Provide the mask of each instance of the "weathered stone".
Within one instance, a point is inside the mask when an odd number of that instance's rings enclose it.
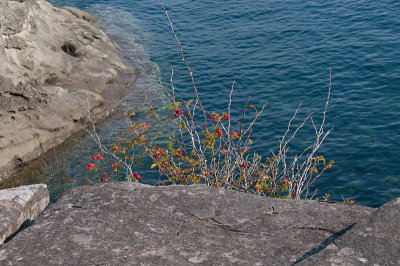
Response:
[[[0,0],[0,150],[0,181],[9,176],[12,170],[37,157],[58,144],[74,133],[82,129],[88,122],[88,112],[91,111],[91,117],[95,123],[108,115],[111,109],[105,99],[112,101],[125,95],[129,89],[127,77],[129,70],[122,60],[118,46],[103,32],[95,25],[90,23],[91,16],[72,8],[60,9],[43,0],[30,0],[22,1]],[[103,95],[93,92],[94,88],[103,91]]]
[[[201,185],[156,187],[130,183],[120,183],[78,187],[62,196],[57,202],[45,210],[34,224],[20,233],[0,249],[0,265],[40,265],[44,264],[75,265],[81,264],[96,265],[186,265],[191,264],[214,265],[290,265],[298,262],[307,263],[314,253],[323,252],[329,248],[329,244],[347,235],[358,222],[375,213],[376,209],[361,206],[311,201],[297,201],[274,199]]]
[[[45,184],[37,184],[35,185],[23,186],[10,189],[0,190],[0,244],[2,244],[6,238],[18,230],[23,223],[28,220],[32,221],[37,218],[39,214],[43,211],[49,202],[49,193]]]
[[[67,10],[68,11],[77,17],[85,20],[89,22],[93,22],[94,18],[93,16],[86,12],[72,7],[64,6],[60,8]]]
[[[328,246],[324,251],[311,257],[309,263],[315,265],[330,263],[330,265],[357,265],[361,264],[368,265],[400,265],[400,198],[386,204],[381,207],[371,215],[367,217],[354,226],[344,237],[339,238],[333,243]]]

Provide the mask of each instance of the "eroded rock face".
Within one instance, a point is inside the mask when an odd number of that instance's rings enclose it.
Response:
[[[61,142],[88,122],[88,111],[91,111],[93,120],[98,121],[108,115],[110,108],[106,107],[104,98],[92,90],[96,88],[112,99],[116,99],[127,93],[128,85],[122,81],[122,76],[128,73],[128,69],[122,60],[118,47],[107,35],[90,22],[93,18],[88,14],[72,8],[60,9],[43,0],[28,0],[22,1],[0,0],[0,181],[9,175],[10,171],[17,166],[35,158]]]
[[[332,252],[335,244],[342,239],[350,238],[354,229],[366,219],[373,217],[384,209],[378,210],[361,206],[311,201],[296,201],[267,198],[229,190],[219,189],[202,185],[157,187],[128,183],[120,183],[78,187],[62,196],[55,204],[46,209],[34,224],[20,233],[0,249],[0,265],[41,265],[45,258],[46,264],[73,265],[187,265],[191,264],[212,265],[290,265],[294,264],[319,265],[329,265],[329,259],[313,262],[314,257]],[[382,254],[381,262],[391,262],[391,254]],[[389,242],[378,249],[394,244],[398,248],[398,243]],[[355,239],[354,245],[358,245]]]
[[[43,211],[49,202],[49,193],[45,184],[37,184],[35,185],[23,186],[16,188],[0,190],[0,246],[6,238],[18,230],[23,223],[27,221],[32,221],[37,218],[41,211]]]

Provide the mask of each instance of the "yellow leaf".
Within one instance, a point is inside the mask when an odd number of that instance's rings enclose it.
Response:
[[[186,130],[186,127],[180,122],[176,123],[181,127],[182,130]]]

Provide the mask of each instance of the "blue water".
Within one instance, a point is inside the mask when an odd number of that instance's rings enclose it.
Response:
[[[283,134],[288,121],[299,104],[303,103],[300,118],[313,111],[315,121],[320,121],[329,85],[329,69],[332,69],[332,96],[327,115],[327,129],[335,127],[321,148],[319,153],[335,162],[334,167],[315,182],[319,195],[329,192],[332,200],[355,199],[358,204],[378,206],[400,196],[400,73],[400,1],[337,0],[295,1],[246,0],[240,1],[202,1],[172,0],[164,2],[183,46],[186,57],[193,70],[203,102],[210,111],[221,111],[227,104],[227,98],[232,82],[236,80],[233,104],[236,116],[248,96],[252,99],[253,104],[259,107],[267,101],[268,105],[255,130],[254,140],[256,150],[261,154],[268,154],[270,149],[276,148],[278,136]],[[96,16],[96,22],[120,45],[124,55],[132,57],[157,71],[167,86],[172,69],[174,69],[174,80],[179,94],[186,98],[193,97],[188,73],[181,62],[178,48],[171,34],[166,18],[156,0],[113,0],[91,1],[77,0],[57,1],[53,4],[74,6],[88,11]],[[139,84],[125,102],[126,107],[137,105],[144,101],[157,103],[161,91],[150,72],[139,80]],[[71,175],[78,175],[86,162],[79,163],[82,152],[95,153],[86,149],[76,147],[60,156]],[[306,144],[313,131],[309,126],[296,139],[293,149]],[[146,183],[155,183],[158,179],[144,169]],[[110,133],[113,123],[108,120],[99,131]],[[59,184],[59,180],[53,176],[49,184]],[[137,62],[126,60],[130,65],[139,68]],[[64,189],[54,186],[53,193]]]

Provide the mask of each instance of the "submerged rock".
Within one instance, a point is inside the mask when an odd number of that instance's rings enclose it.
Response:
[[[35,185],[23,186],[16,188],[0,190],[0,245],[3,244],[4,240],[19,229],[22,224],[27,221],[34,221],[49,203],[49,193],[45,184],[37,184]]]
[[[97,87],[109,100],[118,99],[127,93],[128,88],[126,80],[129,70],[122,60],[118,46],[103,32],[90,22],[93,18],[88,14],[73,8],[57,8],[43,0],[28,0],[22,1],[0,0],[0,158],[0,181],[8,176],[13,169],[37,157],[64,140],[88,123],[88,111],[95,122],[107,116],[111,108],[106,106],[104,97],[93,91]]]
[[[312,201],[295,201],[269,198],[201,185],[183,186],[154,187],[131,183],[120,183],[78,187],[62,196],[57,202],[45,210],[34,224],[20,233],[0,249],[0,264],[25,265],[57,264],[122,265],[186,265],[190,264],[217,265],[245,264],[252,265],[293,265],[297,264],[314,265],[339,264],[348,262],[352,265],[363,264],[396,264],[399,254],[395,252],[399,249],[398,232],[398,200],[377,209],[362,206]]]

